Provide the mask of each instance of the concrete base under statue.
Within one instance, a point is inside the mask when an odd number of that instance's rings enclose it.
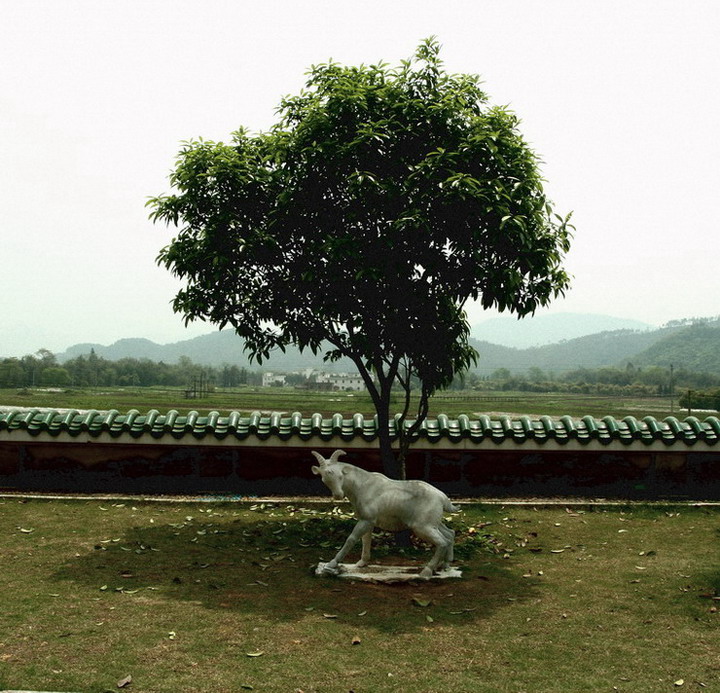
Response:
[[[394,583],[416,581],[435,581],[462,577],[462,572],[457,568],[452,567],[438,571],[429,578],[422,577],[419,573],[420,567],[416,566],[383,565],[375,564],[359,567],[354,564],[340,564],[341,572],[336,575],[323,571],[328,562],[319,562],[315,571],[315,575],[322,575],[369,582]]]

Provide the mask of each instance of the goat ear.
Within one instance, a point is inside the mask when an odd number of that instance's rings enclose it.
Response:
[[[320,454],[315,451],[311,451],[312,455],[317,459],[321,466],[327,464],[327,460],[320,455]]]
[[[340,450],[337,450],[331,455],[330,462],[337,462],[338,457],[342,455],[345,455],[347,453],[343,450],[338,449]]]
[[[312,472],[316,475],[320,475],[320,470],[318,466],[314,466],[314,464],[311,468]]]

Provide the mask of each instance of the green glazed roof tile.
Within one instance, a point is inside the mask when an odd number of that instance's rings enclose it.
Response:
[[[258,411],[246,415],[235,411],[224,414],[214,411],[202,416],[194,410],[183,416],[174,410],[163,413],[153,409],[144,414],[135,409],[122,414],[116,410],[105,411],[49,410],[11,408],[0,412],[0,432],[6,438],[15,431],[22,431],[32,436],[47,434],[56,438],[74,437],[84,434],[96,437],[107,434],[116,439],[126,436],[159,440],[192,438],[198,440],[246,439],[252,436],[268,442],[275,438],[282,441],[339,438],[345,441],[361,440],[371,442],[377,438],[377,418],[356,414],[346,418],[339,413],[326,418],[316,413],[305,417],[300,412],[264,414]],[[556,420],[544,415],[539,418],[479,415],[475,419],[463,414],[456,418],[440,415],[424,422],[415,435],[415,439],[424,439],[432,443],[469,441],[479,443],[485,440],[501,445],[507,442],[519,444],[532,441],[537,444],[552,442],[564,444],[574,440],[582,444],[597,442],[604,444],[619,442],[626,445],[655,443],[692,445],[700,441],[712,445],[720,443],[720,420],[712,415],[701,421],[694,416],[681,420],[670,416],[662,420],[647,416],[641,420],[629,416],[619,420],[609,416],[598,419],[588,416],[576,420],[566,415]],[[391,436],[397,438],[397,417],[391,420]]]

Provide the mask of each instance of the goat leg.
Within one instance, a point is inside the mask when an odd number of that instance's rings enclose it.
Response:
[[[324,567],[323,572],[336,575],[340,572],[339,565],[348,552],[352,549],[359,539],[367,534],[371,533],[374,526],[372,522],[365,520],[359,520],[355,527],[335,557]]]

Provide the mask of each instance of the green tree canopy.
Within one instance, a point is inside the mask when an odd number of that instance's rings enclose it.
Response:
[[[292,343],[334,360],[343,356],[353,359],[373,399],[380,423],[380,443],[386,470],[398,477],[388,431],[390,390],[397,383],[406,391],[406,405],[399,418],[402,424],[409,412],[411,383],[419,382],[419,403],[413,426],[418,427],[427,413],[427,398],[471,365],[476,355],[468,343],[469,328],[463,306],[472,298],[486,307],[528,315],[566,289],[569,280],[560,263],[569,246],[569,220],[554,214],[544,194],[536,156],[519,135],[517,117],[504,108],[490,106],[476,76],[444,72],[436,40],[427,39],[412,58],[393,69],[384,64],[348,68],[332,62],[311,67],[305,91],[281,101],[277,126],[256,136],[240,128],[228,144],[200,140],[184,143],[170,180],[175,193],[151,199],[152,218],[180,227],[177,236],[160,253],[158,261],[186,282],[172,305],[188,321],[198,319],[234,328],[258,362]],[[412,427],[400,437],[402,459]]]

